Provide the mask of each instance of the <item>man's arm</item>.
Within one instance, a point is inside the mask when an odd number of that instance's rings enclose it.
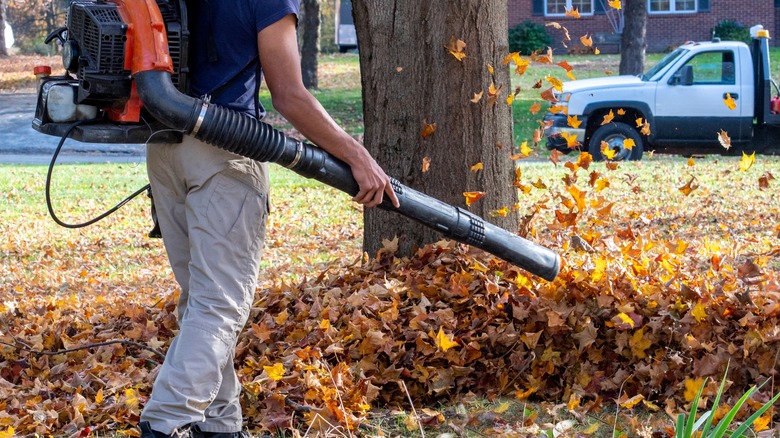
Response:
[[[292,14],[258,32],[258,47],[260,60],[274,108],[300,132],[308,139],[320,147],[349,165],[361,191],[352,200],[371,207],[381,204],[385,192],[393,203],[398,208],[398,201],[390,183],[390,179],[362,145],[343,130],[332,118],[317,100],[303,85],[297,42],[296,27],[296,19]]]

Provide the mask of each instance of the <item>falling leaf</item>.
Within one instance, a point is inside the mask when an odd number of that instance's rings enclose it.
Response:
[[[648,121],[645,121],[640,131],[641,134],[650,136],[649,135],[651,134],[650,125]]]
[[[614,73],[614,72],[609,70],[606,70],[605,69],[604,74],[610,76],[608,75],[613,75]]]
[[[427,156],[423,158],[422,163],[422,172],[427,172],[430,170],[431,158]]]
[[[529,110],[531,113],[535,115],[536,114],[541,110],[541,105],[537,102],[533,104],[532,104]]]
[[[464,51],[466,46],[465,42],[452,36],[449,44],[445,47],[458,61],[462,61],[466,56]]]
[[[550,153],[550,161],[554,163],[557,166],[560,161],[560,157],[564,154],[556,149],[553,149]]]
[[[587,34],[580,37],[581,44],[587,47],[592,47],[593,41],[592,43],[592,38]]]
[[[636,145],[635,141],[631,138],[627,138],[623,140],[623,147],[628,150],[633,150],[633,149]]]
[[[746,171],[750,169],[754,163],[755,161],[755,152],[754,152],[749,156],[744,152],[743,151],[741,162],[740,160],[739,166],[742,171]]]
[[[494,83],[492,81],[491,83],[488,90],[488,104],[493,105],[496,101],[498,97],[498,95],[503,86],[504,85],[496,87]]]
[[[400,73],[401,72],[403,71],[403,67],[399,66],[397,67],[396,68],[396,72]]]
[[[483,95],[483,91],[481,91],[477,93],[474,93],[474,97],[471,99],[469,100],[473,103],[475,103],[479,102]]]
[[[274,381],[278,381],[282,379],[285,374],[285,370],[283,364],[280,362],[272,366],[263,366],[263,369],[270,379]]]
[[[506,104],[511,106],[515,98],[515,95],[513,94],[509,94],[505,100]]]
[[[535,147],[539,142],[540,142],[544,135],[544,130],[541,126],[540,128],[535,129],[533,133],[533,141]]]
[[[573,68],[566,60],[559,62],[556,64],[564,69],[568,72],[572,71],[573,69]]]
[[[727,150],[730,149],[731,145],[731,140],[726,131],[725,131],[721,129],[718,134],[718,140],[723,147]]]
[[[695,177],[691,177],[691,179],[683,186],[677,189],[685,195],[688,196],[691,192],[699,187],[699,185],[694,183],[696,179]]]
[[[608,123],[612,122],[614,118],[614,114],[613,110],[610,109],[609,113],[603,116],[603,120],[601,124],[602,125],[608,124]]]
[[[602,154],[605,158],[609,160],[613,160],[617,152],[617,151],[611,148],[610,147],[608,143],[604,141],[602,141],[600,145],[600,150]]]
[[[733,98],[730,93],[726,93],[726,97],[723,100],[725,104],[730,110],[734,110],[737,106],[736,102]]]
[[[479,191],[473,191],[471,192],[464,192],[463,194],[465,198],[466,205],[469,206],[471,205],[480,199],[485,195],[485,192]]]
[[[622,9],[622,7],[621,0],[608,0],[608,3],[611,8],[616,9]]]
[[[760,177],[759,178],[759,189],[762,190],[768,189],[770,181],[774,180],[775,179],[773,175],[769,172],[767,171]]]
[[[577,129],[583,121],[579,120],[578,121],[577,115],[573,115],[575,116],[567,116],[567,125],[572,127],[573,128]]]
[[[528,146],[528,142],[526,141],[525,141],[521,143],[520,148],[520,153],[526,156],[530,156],[532,149]]]
[[[577,134],[564,132],[560,132],[559,135],[565,139],[567,144],[567,148],[573,149],[582,144],[577,140]]]
[[[644,123],[642,118],[638,118],[634,121],[636,122],[636,126],[637,128],[642,127]]]
[[[580,14],[577,9],[572,7],[572,9],[566,9],[565,16],[574,18],[578,18],[577,19],[581,17]]]
[[[563,113],[566,109],[567,108],[561,105],[552,105],[548,110],[549,112],[554,114],[557,113]]]
[[[471,171],[476,172],[480,170],[483,170],[484,167],[482,162],[478,162],[470,168]]]
[[[567,71],[567,77],[568,77],[572,80],[576,80],[576,78],[572,71]]]
[[[559,92],[563,92],[563,85],[561,81],[554,77],[550,76],[545,76],[545,79],[552,84],[555,89]]]
[[[424,119],[423,122],[423,128],[421,132],[421,135],[423,139],[424,139],[432,135],[436,130],[436,123],[428,123],[426,119]]]
[[[554,91],[554,87],[551,87],[540,94],[541,98],[547,101],[554,103],[558,102],[558,100],[555,96]]]
[[[493,213],[498,216],[505,217],[506,217],[509,212],[509,209],[506,207],[501,207],[503,208],[494,211]]]
[[[542,79],[538,79],[532,87],[534,89],[540,89],[542,86]]]
[[[492,65],[488,63],[487,66],[488,71],[490,74],[494,74],[494,69]]]
[[[619,108],[617,112],[618,115],[624,115],[626,114],[626,110],[622,108]]]
[[[439,327],[439,330],[435,338],[435,343],[438,348],[445,352],[450,348],[460,345],[455,341],[453,340],[452,336],[449,336],[444,333],[441,327]]]
[[[687,166],[691,167],[695,166],[695,163],[693,158],[694,157],[690,156],[687,162]]]

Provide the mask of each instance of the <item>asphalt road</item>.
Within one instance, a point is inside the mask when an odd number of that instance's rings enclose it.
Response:
[[[31,125],[36,106],[36,95],[32,93],[0,93],[0,163],[33,164],[49,164],[60,138],[42,134],[34,130]],[[145,145],[133,144],[104,144],[82,143],[67,139],[57,159],[57,163],[112,162],[134,162],[145,161]]]

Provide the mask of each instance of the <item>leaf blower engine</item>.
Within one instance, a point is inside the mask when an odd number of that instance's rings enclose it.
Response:
[[[286,136],[269,125],[250,116],[188,95],[187,62],[189,36],[186,5],[183,0],[74,0],[70,5],[66,26],[50,34],[46,41],[58,40],[62,45],[62,61],[66,72],[60,76],[52,75],[49,66],[36,67],[35,72],[39,79],[38,99],[33,128],[43,133],[84,142],[105,143],[165,143],[180,142],[183,135],[190,135],[216,147],[260,161],[279,164],[305,177],[315,179],[354,196],[360,191],[348,165],[318,147]],[[400,214],[441,232],[446,237],[482,249],[548,280],[554,279],[559,272],[560,258],[553,251],[487,222],[472,213],[438,200],[391,179],[393,188],[400,202],[399,209],[386,200],[379,207]]]

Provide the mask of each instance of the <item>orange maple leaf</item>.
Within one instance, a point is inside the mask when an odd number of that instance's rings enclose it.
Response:
[[[529,110],[530,110],[531,113],[535,115],[536,114],[540,111],[541,107],[541,105],[537,102],[533,104],[532,105]]]
[[[694,176],[683,186],[677,189],[682,193],[687,196],[694,190],[700,186],[696,183],[695,185],[696,177]]]
[[[545,76],[545,79],[552,84],[555,89],[560,92],[562,92],[563,85],[561,81],[554,77],[550,76]]]
[[[581,18],[581,16],[577,8],[573,8],[573,7],[570,9],[566,9],[565,16],[575,18]]]
[[[485,192],[479,191],[473,191],[471,192],[464,192],[463,194],[465,198],[466,205],[469,206],[476,202],[480,199],[485,195]]]
[[[613,110],[610,109],[609,113],[605,115],[604,116],[601,125],[604,125],[613,121],[614,117],[614,113]]]
[[[421,135],[424,139],[432,135],[436,130],[436,123],[428,123],[426,118],[423,121],[423,128],[421,131]]]
[[[551,87],[540,94],[541,98],[547,101],[555,103],[559,102],[555,95],[553,91],[555,87]]]
[[[587,34],[580,37],[580,40],[583,45],[587,47],[592,47],[593,42],[591,37]]]
[[[567,124],[573,128],[577,129],[583,121],[579,120],[578,121],[578,117],[579,116],[576,115],[572,116],[567,116]]]

